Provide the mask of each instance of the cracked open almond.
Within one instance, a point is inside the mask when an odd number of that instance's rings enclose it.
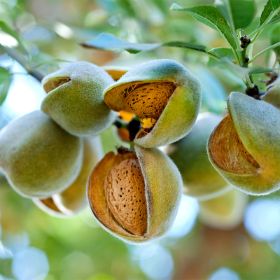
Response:
[[[213,165],[225,179],[244,192],[255,195],[266,194],[278,190],[280,186],[280,110],[267,102],[258,100],[240,93],[233,93],[229,96],[228,105],[229,115],[226,116],[215,129],[211,135],[208,144],[208,151],[209,157]]]
[[[118,153],[110,152],[102,159],[91,174],[88,184],[88,199],[94,215],[104,228],[114,235],[124,240],[134,242],[143,242],[162,235],[170,226],[175,217],[177,211],[177,207],[181,196],[182,184],[181,177],[175,165],[167,156],[157,149],[145,149],[135,146],[135,152],[129,150],[119,149]]]
[[[148,62],[135,67],[128,71],[116,82],[108,87],[104,93],[104,102],[113,110],[119,112],[124,111],[133,114],[141,120],[141,127],[134,140],[137,145],[148,148],[164,145],[175,141],[181,138],[189,132],[197,116],[200,103],[200,91],[198,83],[184,66],[172,60],[162,59]]]
[[[107,107],[103,100],[103,90],[113,83],[113,79],[101,68],[93,64],[86,62],[77,62],[69,64],[65,67],[57,71],[46,76],[42,82],[43,87],[47,94],[42,103],[41,109],[46,113],[65,130],[70,133],[77,136],[93,136],[98,134],[112,124],[115,118],[115,114]]]

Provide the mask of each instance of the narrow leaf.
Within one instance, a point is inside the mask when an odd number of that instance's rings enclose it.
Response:
[[[273,45],[279,42],[280,40],[280,24],[278,24],[274,26],[271,33],[270,37],[270,41],[272,45]],[[279,46],[274,49],[274,50],[279,57],[280,55],[280,46]]]
[[[163,43],[159,46],[166,47],[170,47],[185,48],[194,50],[204,52],[206,52],[206,48],[205,46],[192,43],[179,41],[172,41],[174,42],[169,42]]]
[[[81,44],[83,47],[88,48],[115,51],[123,51],[125,50],[131,53],[136,53],[144,51],[150,51],[156,49],[160,47],[174,47],[190,49],[206,53],[206,47],[204,46],[188,42],[175,41],[171,42],[159,43],[133,43],[122,40],[109,33],[102,33],[92,40]]]
[[[273,69],[272,68],[260,67],[253,67],[248,69],[248,74],[260,74],[273,72]]]
[[[278,42],[272,45],[271,45],[257,53],[250,61],[250,63],[254,61],[256,58],[260,56],[264,53],[270,50],[279,48],[280,46],[280,42],[278,39]]]
[[[232,62],[235,58],[233,52],[231,48],[214,48],[208,51],[208,52],[213,55],[217,58],[219,58],[218,60],[211,57],[209,59],[208,65],[211,66],[218,65],[216,64],[222,63],[226,61],[228,61]]]
[[[277,14],[267,23],[271,24],[274,24],[280,22],[280,9],[278,13],[279,14]]]
[[[209,49],[209,53],[213,54],[220,58],[227,58],[231,60],[235,59],[234,58],[234,55],[232,49],[228,48],[214,48],[210,50]]]
[[[153,44],[131,43],[120,39],[111,34],[106,33],[102,33],[92,40],[89,41],[81,44],[83,47],[90,48],[106,50],[117,51],[121,51],[126,50],[129,52],[135,53],[143,51],[148,51],[159,47],[161,45],[159,44]]]
[[[280,0],[268,0],[268,1],[265,6],[261,14],[260,21],[260,25],[261,25],[268,19],[270,15],[278,9],[279,9],[280,5]]]
[[[193,15],[196,19],[209,26],[218,30],[225,38],[231,46],[235,49],[237,48],[236,42],[234,36],[235,36],[232,31],[228,23],[224,17],[221,13],[216,7],[210,6],[199,6],[191,8],[182,8],[181,6],[177,5],[172,5],[171,8],[176,11],[181,11],[189,13]]]
[[[12,77],[11,74],[6,68],[0,67],[0,105],[4,102],[8,94],[9,89],[12,81]]]

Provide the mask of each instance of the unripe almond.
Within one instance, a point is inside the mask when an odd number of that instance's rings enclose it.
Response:
[[[0,166],[12,187],[20,194],[32,198],[36,197],[41,198],[48,197],[63,190],[75,180],[80,171],[82,160],[82,150],[83,145],[80,139],[71,135],[62,129],[46,115],[40,111],[34,111],[9,123],[0,133]]]
[[[248,197],[243,193],[237,190],[232,189],[220,196],[209,200],[200,202],[200,218],[203,223],[211,227],[225,230],[234,228],[239,225],[242,221],[244,212],[248,199]]]
[[[103,101],[103,90],[113,83],[113,79],[101,68],[93,64],[86,62],[76,62],[67,65],[67,66],[45,77],[42,82],[44,88],[47,94],[42,103],[41,109],[46,113],[65,130],[74,135],[79,136],[92,136],[97,135],[112,124],[115,118],[115,114],[109,109]]]
[[[98,137],[93,138],[85,138],[83,148],[83,160],[81,169],[79,174],[73,183],[68,186],[63,192],[60,192],[48,198],[39,200],[40,199],[35,199],[34,201],[37,206],[46,212],[52,214],[59,213],[58,217],[68,217],[77,214],[87,206],[86,189],[88,178],[94,167],[100,159],[102,150],[101,143]]]
[[[136,144],[146,148],[149,148],[168,144],[181,138],[189,132],[197,116],[200,103],[200,91],[199,84],[184,66],[172,60],[162,59],[144,63],[129,70],[116,82],[108,87],[104,93],[104,101],[111,109],[118,112],[123,111],[132,113],[140,119],[142,126],[134,140]],[[148,119],[150,126],[144,126]]]
[[[96,167],[90,177],[88,187],[88,197],[90,205],[94,215],[104,228],[111,233],[124,240],[134,242],[143,242],[162,235],[170,226],[174,219],[181,194],[182,184],[180,175],[175,165],[167,156],[157,149],[145,149],[135,146],[135,152],[121,149],[116,155],[112,152],[106,154]]]
[[[225,179],[242,191],[253,195],[266,194],[280,189],[280,129],[280,110],[268,103],[264,101],[257,100],[243,94],[237,93],[232,93],[229,97],[228,103],[229,115],[225,117],[211,134],[208,145],[208,151],[209,157],[213,165]]]
[[[210,135],[213,130],[221,120],[221,117],[211,113],[201,113],[199,116],[193,128],[189,134],[182,139],[175,143],[174,143],[167,147],[167,152],[168,154],[177,166],[182,176],[186,194],[197,198],[201,200],[209,199],[219,195],[228,190],[229,185],[215,169],[209,161],[207,153],[207,142]]]
[[[63,192],[55,194],[53,197],[53,199],[56,204],[61,211],[69,215],[77,214],[87,206],[86,190],[88,178],[92,171],[95,166],[101,158],[102,154],[102,149],[100,139],[97,137],[93,138],[84,138],[84,146],[83,161],[80,173],[72,184],[67,187]]]

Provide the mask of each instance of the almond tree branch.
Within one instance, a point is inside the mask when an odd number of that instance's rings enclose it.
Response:
[[[42,73],[34,69],[30,68],[30,67],[27,62],[23,55],[20,54],[20,53],[13,49],[4,47],[0,45],[0,49],[2,49],[8,56],[16,61],[26,70],[28,74],[35,78],[37,81],[41,82],[44,76]]]

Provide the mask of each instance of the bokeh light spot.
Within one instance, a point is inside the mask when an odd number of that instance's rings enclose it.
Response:
[[[44,252],[40,250],[35,248],[30,247],[28,248],[18,252],[14,257],[12,265],[12,271],[17,280],[43,280],[47,276],[49,269],[49,265],[48,260]]]
[[[251,236],[257,240],[266,241],[270,241],[276,239],[280,234],[280,200],[276,199],[257,199],[249,204],[246,210],[244,219],[244,223],[247,230]]]
[[[225,267],[221,267],[223,268],[220,268],[213,273],[208,280],[238,280],[240,279],[237,273],[230,269]]]
[[[179,238],[184,236],[189,233],[192,229],[195,223],[199,210],[199,205],[196,199],[190,197],[185,195],[183,195],[181,200],[180,203],[177,215],[173,224],[166,236],[168,237],[175,238]]]

